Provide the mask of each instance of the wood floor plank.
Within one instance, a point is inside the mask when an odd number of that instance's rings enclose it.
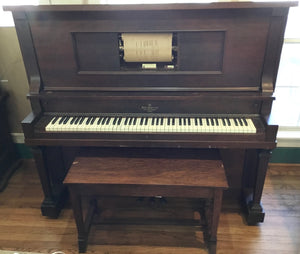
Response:
[[[218,254],[300,254],[300,165],[288,164],[271,164],[268,171],[262,200],[266,214],[265,222],[257,226],[246,226],[240,212],[224,209],[221,215],[218,233]],[[181,220],[200,220],[199,214],[184,208],[180,214],[180,207],[187,205],[194,207],[192,200],[168,200],[167,210],[157,204],[149,204],[147,199],[138,205],[136,200],[122,199],[116,204],[114,200],[105,200],[108,207],[104,214],[106,222],[113,218],[120,220],[127,218],[123,224],[108,225],[104,220],[99,220],[97,225],[92,227],[87,254],[95,253],[100,254],[180,254],[184,253],[193,254],[207,253],[207,249],[203,249],[203,238],[199,228],[192,223],[185,226],[171,225],[154,225],[150,223],[143,225],[132,224],[132,218],[137,215],[134,206],[136,205],[142,208],[143,216],[149,218],[156,212],[155,220],[162,216],[177,220],[182,215]],[[22,167],[15,172],[7,187],[0,195],[0,250],[26,251],[30,252],[51,253],[62,251],[67,254],[78,253],[77,246],[77,233],[72,211],[69,206],[63,210],[59,218],[55,220],[43,217],[40,212],[40,204],[43,197],[36,170],[33,161],[27,159]],[[171,207],[176,209],[173,213]]]

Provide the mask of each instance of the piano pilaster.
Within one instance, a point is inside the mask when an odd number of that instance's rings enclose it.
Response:
[[[290,8],[274,8],[272,14],[270,21],[270,25],[268,35],[268,39],[263,69],[262,78],[262,93],[265,95],[272,95],[275,89],[275,87],[280,58],[284,38],[284,34],[287,20],[287,15]]]
[[[47,216],[53,218],[57,218],[66,201],[67,197],[68,197],[66,188],[63,186],[62,182],[67,171],[69,167],[66,163],[66,156],[63,148],[61,147],[32,146],[34,147],[31,147],[34,157],[39,176],[42,186],[44,195],[44,199],[41,205],[42,216]]]
[[[257,150],[247,151],[245,162],[244,175],[244,200],[246,208],[246,220],[249,225],[254,225],[260,222],[263,222],[265,214],[261,201],[264,184],[267,171],[268,165],[271,155],[271,150],[263,149],[259,149]]]
[[[26,12],[22,11],[16,11],[13,16],[16,30],[20,44],[20,47],[23,58],[29,86],[30,95],[34,94],[36,95],[40,93],[41,89],[41,80],[39,67],[35,50],[32,36],[30,26]],[[40,114],[42,110],[41,107],[40,100],[36,98],[30,100],[31,105],[33,113],[36,115]]]

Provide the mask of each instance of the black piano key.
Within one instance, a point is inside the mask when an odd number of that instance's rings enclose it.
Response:
[[[79,122],[81,117],[76,117],[76,119],[74,123],[75,124],[77,125]]]
[[[107,117],[105,117],[107,116],[103,117],[101,121],[101,125],[104,125],[106,121]]]
[[[151,124],[152,125],[156,124],[155,123],[155,118],[153,116]]]
[[[206,122],[207,126],[210,126],[209,118],[206,118]]]
[[[144,117],[141,117],[140,125],[143,125],[144,121]]]
[[[65,118],[63,122],[63,124],[65,124],[69,121],[70,117],[68,116],[66,117]]]
[[[243,126],[243,122],[242,122],[241,118],[238,118],[238,123],[239,121],[240,126]]]
[[[131,125],[132,125],[133,121],[133,117],[131,117],[128,124]]]
[[[92,117],[91,121],[90,122],[91,125],[94,124],[96,117]]]
[[[99,125],[103,125],[103,124],[105,121],[105,117],[100,117],[97,123]]]
[[[112,124],[115,125],[116,125],[118,118],[119,117],[115,117]]]
[[[238,118],[234,118],[234,122],[235,126],[238,126],[239,125],[237,119]]]
[[[128,120],[127,125],[131,125],[130,124],[132,121],[132,117],[129,117]]]
[[[111,119],[111,117],[107,117],[106,124],[107,125],[110,123]]]
[[[77,117],[73,117],[70,123],[72,126],[75,121]]]
[[[144,124],[147,125],[148,125],[148,117],[145,117],[145,121]]]
[[[219,126],[219,121],[216,117],[215,120],[216,126]]]
[[[196,126],[198,126],[198,120],[195,116],[194,121]]]
[[[120,125],[122,121],[122,117],[119,117],[118,122],[117,120],[117,125]]]
[[[167,125],[169,126],[171,121],[170,117],[168,117],[167,120]]]
[[[137,119],[137,117],[134,117],[133,120],[133,125],[136,125]]]
[[[201,127],[203,125],[202,120],[202,118],[197,118],[199,119],[199,123]]]
[[[175,125],[175,118],[172,118],[172,125]]]
[[[179,124],[181,127],[182,123],[182,118],[179,118]]]
[[[94,118],[95,117],[90,117],[90,119],[89,124],[92,125],[94,121],[93,122]]]
[[[160,120],[160,125],[163,125],[164,119],[162,117]]]
[[[159,118],[157,116],[155,123],[157,125],[159,125]]]
[[[227,125],[225,120],[226,119],[222,118],[222,122],[225,127]]]
[[[85,118],[83,117],[81,117],[79,122],[80,126],[83,122]]]
[[[127,116],[124,122],[124,125],[127,125],[129,120],[129,118]]]
[[[59,122],[59,124],[62,124],[65,118],[66,117],[62,117]]]
[[[55,124],[59,118],[60,117],[55,117],[51,120],[51,124]]]
[[[225,118],[227,122],[227,125],[230,126],[231,126],[231,123],[229,119],[227,118]]]
[[[102,120],[102,116],[101,118],[100,116],[97,122],[97,125],[100,125]]]
[[[243,121],[245,126],[248,126],[248,124],[245,118],[242,118]]]
[[[215,125],[214,118],[210,118],[211,122],[210,120],[212,126],[214,126]]]
[[[91,117],[88,117],[87,122],[86,120],[86,125],[88,125],[90,123],[91,119]]]

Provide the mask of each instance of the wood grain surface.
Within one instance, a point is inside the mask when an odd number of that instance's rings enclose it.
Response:
[[[140,158],[100,157],[77,157],[74,162],[64,182],[68,184],[75,183],[104,184],[124,184],[128,185],[132,184],[149,185],[186,186],[221,187],[225,188],[228,187],[224,170],[223,165],[221,160],[208,160],[164,158]]]

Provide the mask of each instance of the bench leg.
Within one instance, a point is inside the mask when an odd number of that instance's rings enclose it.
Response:
[[[81,197],[77,192],[77,191],[70,186],[69,188],[71,201],[73,210],[73,212],[77,228],[78,234],[78,242],[79,252],[81,253],[86,252],[88,232],[86,232],[85,227],[84,218],[83,220],[82,204]]]
[[[214,197],[211,205],[211,201],[207,208],[209,211],[206,217],[207,221],[207,232],[203,232],[206,234],[204,236],[206,240],[208,247],[209,253],[211,254],[215,254],[216,252],[217,238],[217,231],[219,222],[220,212],[221,214],[222,199],[223,191],[220,189],[215,189],[214,192]]]
[[[221,214],[222,200],[223,190],[219,189],[215,189],[213,204],[212,210],[211,227],[209,237],[209,241],[216,241],[217,239],[217,231],[219,222],[220,212]]]

